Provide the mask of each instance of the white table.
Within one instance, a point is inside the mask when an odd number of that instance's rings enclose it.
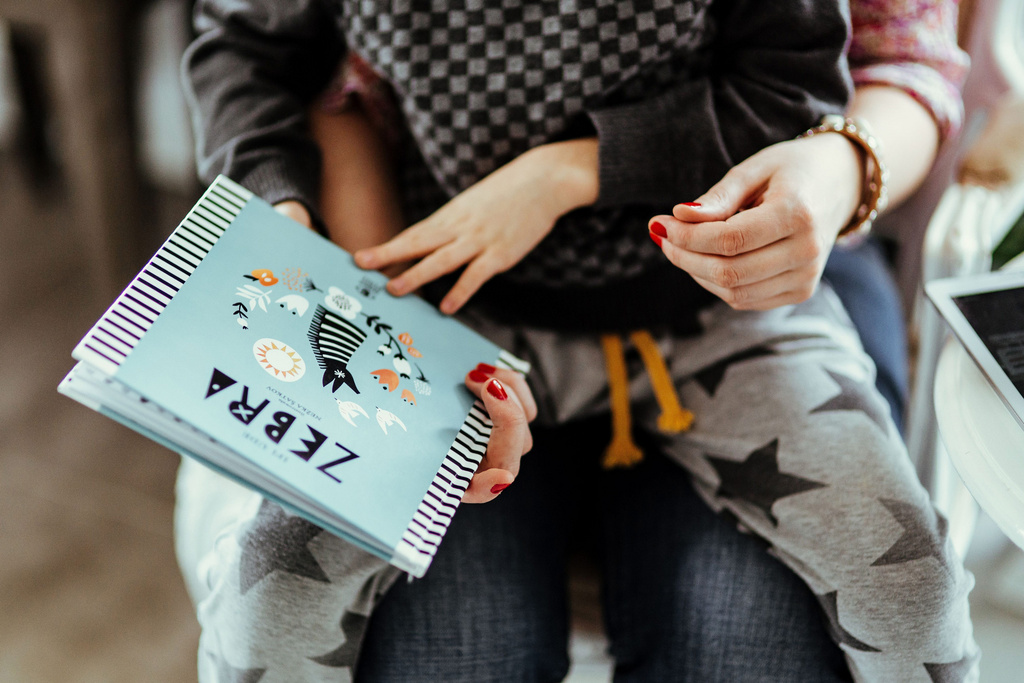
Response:
[[[1024,549],[1024,431],[958,341],[952,339],[943,350],[937,368],[934,393],[936,414],[940,435],[956,470],[980,506],[1015,544]]]

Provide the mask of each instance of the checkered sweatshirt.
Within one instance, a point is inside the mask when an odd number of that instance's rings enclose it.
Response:
[[[197,38],[185,56],[185,73],[196,126],[200,174],[207,180],[224,172],[272,202],[293,198],[316,207],[320,158],[304,127],[304,108],[328,81],[345,49],[356,50],[394,89],[413,144],[400,181],[409,219],[414,221],[529,148],[559,140],[596,134],[599,140],[600,196],[596,205],[564,215],[547,238],[516,267],[489,283],[477,298],[501,311],[505,318],[545,326],[584,329],[627,329],[641,326],[692,329],[695,311],[711,298],[684,273],[669,265],[647,237],[647,218],[701,194],[733,165],[764,146],[799,134],[824,114],[843,110],[850,88],[843,50],[849,29],[845,3],[835,0],[293,0],[199,0],[196,9]]]

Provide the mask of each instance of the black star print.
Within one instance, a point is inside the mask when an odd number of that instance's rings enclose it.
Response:
[[[702,386],[709,396],[713,397],[722,380],[728,368],[733,365],[751,359],[775,354],[771,348],[764,346],[750,348],[729,356],[705,368],[694,375],[694,379]]]
[[[877,653],[881,651],[859,640],[841,626],[838,615],[837,600],[837,590],[821,595],[815,594],[828,619],[828,626],[829,634],[835,642],[846,645],[860,651]]]
[[[338,668],[346,667],[353,668],[355,664],[363,634],[368,620],[366,616],[347,611],[342,615],[341,626],[344,636],[344,642],[337,648],[331,652],[317,657],[310,657],[311,660],[327,667]]]
[[[966,656],[957,662],[947,663],[926,663],[923,665],[934,683],[962,683],[969,672],[977,660],[979,653],[976,652]]]
[[[827,401],[811,410],[811,413],[846,410],[858,411],[862,412],[874,422],[884,431],[886,430],[886,419],[887,413],[880,400],[876,401],[866,387],[843,375],[826,370],[827,374],[839,385],[840,393]]]
[[[873,562],[871,566],[883,566],[903,563],[927,557],[934,557],[944,564],[943,548],[946,542],[948,525],[946,519],[929,508],[919,508],[911,504],[897,500],[880,498],[881,502],[904,529],[903,533],[885,553]]]
[[[266,671],[266,669],[237,669],[233,667],[224,659],[219,657],[215,657],[218,671],[217,680],[226,683],[258,683]]]
[[[772,505],[779,499],[807,491],[828,486],[825,484],[779,472],[777,453],[778,449],[778,438],[766,445],[751,452],[744,461],[739,462],[709,455],[704,456],[715,469],[720,479],[717,495],[746,501],[762,509],[773,524],[777,526],[778,522],[771,511]]]
[[[240,565],[240,592],[244,595],[249,589],[275,570],[279,570],[295,575],[326,583],[330,580],[307,547],[307,543],[323,531],[319,527],[297,516],[290,516],[278,505],[264,500],[257,516],[243,543]]]

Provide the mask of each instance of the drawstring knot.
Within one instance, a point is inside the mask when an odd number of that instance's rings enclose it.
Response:
[[[633,466],[642,460],[644,454],[632,438],[629,392],[629,381],[622,340],[617,334],[607,334],[600,337],[604,353],[609,385],[609,397],[612,420],[612,439],[605,453],[602,464],[605,469]],[[665,433],[676,434],[687,430],[692,426],[694,414],[681,406],[664,359],[657,344],[648,331],[638,330],[630,334],[629,338],[641,357],[651,382],[653,392],[661,410],[657,423],[658,429]]]

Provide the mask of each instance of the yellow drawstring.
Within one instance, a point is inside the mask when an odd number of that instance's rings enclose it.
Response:
[[[612,439],[605,453],[602,464],[605,469],[617,467],[631,467],[642,460],[644,454],[632,439],[628,373],[626,368],[622,340],[617,334],[606,334],[601,337],[609,386],[609,399],[612,418]],[[659,431],[670,433],[678,433],[690,429],[694,419],[693,413],[681,406],[665,362],[655,341],[645,329],[630,333],[630,339],[640,355],[649,376],[655,397],[661,409],[657,424]]]
[[[656,343],[647,330],[640,330],[631,333],[630,338],[640,355],[646,367],[656,399],[661,409],[657,424],[659,430],[668,433],[679,433],[690,429],[695,415],[681,406],[665,362]]]
[[[618,335],[607,334],[600,337],[604,353],[609,386],[609,396],[612,418],[612,439],[606,450],[602,464],[605,469],[617,467],[630,467],[641,461],[644,454],[632,439],[629,399],[628,375],[625,363],[622,341]]]

